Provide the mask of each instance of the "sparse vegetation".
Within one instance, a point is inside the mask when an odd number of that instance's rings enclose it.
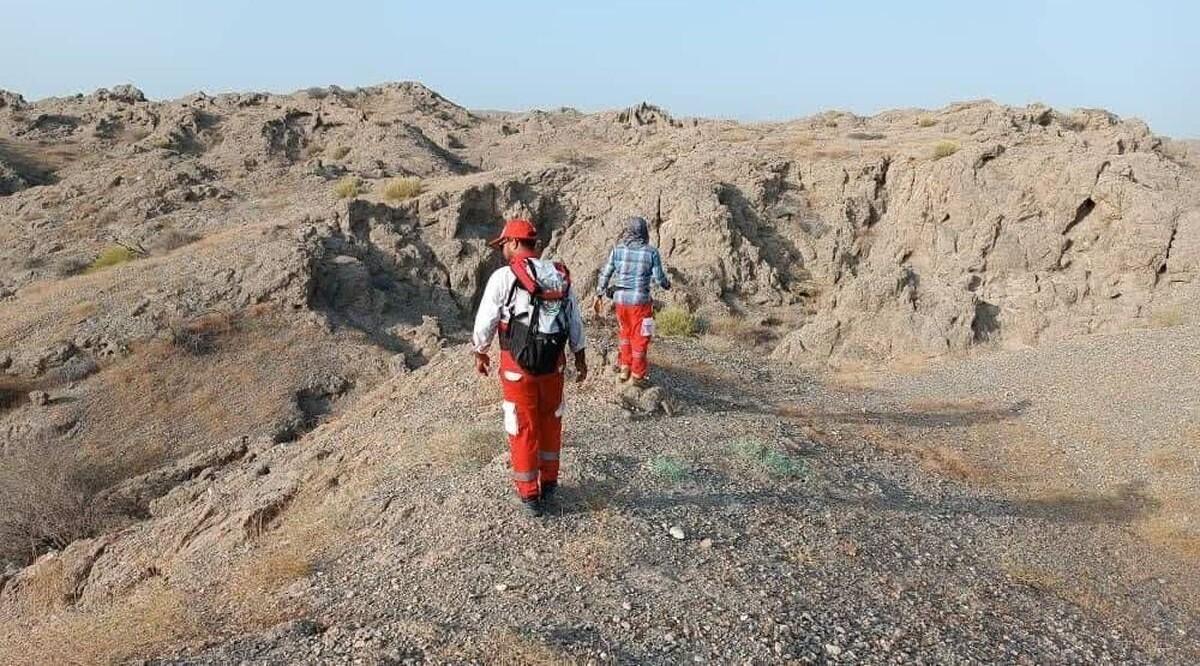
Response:
[[[649,461],[647,465],[648,469],[656,476],[671,482],[676,483],[685,480],[690,474],[690,470],[686,464],[675,458],[668,456],[657,456]]]
[[[933,147],[933,155],[934,159],[941,159],[955,154],[959,149],[959,145],[955,142],[947,140],[940,141]]]
[[[807,467],[803,462],[768,444],[759,440],[751,438],[743,438],[734,441],[731,447],[735,455],[745,461],[761,468],[773,477],[783,479],[796,479],[805,476],[807,472]]]
[[[923,116],[918,118],[916,122],[917,126],[923,128],[927,128],[932,127],[938,124],[938,121],[931,117]]]
[[[1153,328],[1169,328],[1182,325],[1186,322],[1186,318],[1182,308],[1177,306],[1154,309],[1150,316],[1150,323]]]
[[[656,333],[661,336],[668,337],[685,337],[695,335],[697,328],[697,323],[694,315],[684,308],[679,306],[669,306],[657,314],[655,318]]]
[[[347,146],[340,146],[332,151],[332,157],[337,160],[342,160],[351,152],[351,148]]]
[[[36,441],[9,451],[0,467],[0,560],[29,562],[48,550],[62,549],[77,539],[91,536],[120,521],[123,517],[122,508],[100,500],[99,494],[122,476],[116,470],[84,456],[74,449],[49,442]]]
[[[870,132],[851,132],[846,135],[848,139],[869,141],[880,140],[886,138],[885,134]]]
[[[238,320],[229,313],[213,311],[188,320],[177,319],[169,321],[164,325],[167,340],[172,346],[192,355],[201,355],[214,351],[218,338],[234,330]]]
[[[136,259],[138,255],[132,250],[126,247],[118,245],[106,247],[93,262],[88,267],[85,272],[90,273],[98,272]]]
[[[402,201],[416,196],[420,194],[422,190],[422,182],[420,178],[416,177],[401,177],[389,180],[384,186],[383,191],[383,195],[386,200],[393,201]]]
[[[579,167],[589,167],[594,166],[599,163],[598,159],[592,156],[582,153],[573,146],[568,148],[560,148],[551,154],[551,158],[556,162]]]
[[[156,255],[165,254],[179,248],[190,244],[200,239],[200,236],[189,232],[173,229],[169,229],[162,232],[149,241],[147,248],[150,254]]]
[[[335,194],[340,198],[351,198],[357,196],[363,192],[363,188],[361,182],[357,177],[351,176],[347,176],[338,181],[334,187]]]
[[[452,466],[461,470],[477,470],[492,460],[505,446],[505,436],[501,431],[490,429],[470,429],[465,431],[459,430],[449,430],[434,434],[428,439],[429,457],[444,465]]]

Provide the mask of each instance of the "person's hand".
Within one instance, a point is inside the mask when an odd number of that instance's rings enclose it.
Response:
[[[596,296],[593,301],[593,312],[597,317],[602,316],[603,306],[603,298],[599,296]]]
[[[588,368],[585,353],[581,351],[575,355],[575,361],[574,361],[576,373],[575,381],[578,383],[585,381],[588,375]]]
[[[475,352],[475,364],[476,370],[480,375],[485,376],[489,375],[490,365],[490,358],[488,354],[479,352]]]

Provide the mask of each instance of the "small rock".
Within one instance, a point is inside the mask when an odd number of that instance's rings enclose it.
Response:
[[[825,651],[832,657],[836,657],[840,655],[842,651],[842,649],[836,645],[832,644],[825,644],[824,647]]]
[[[44,391],[33,391],[28,394],[28,398],[31,404],[35,406],[46,406],[49,402],[49,395]]]
[[[700,541],[699,546],[703,549],[711,549],[713,544],[712,538],[705,538]]]
[[[495,591],[502,593],[508,590],[509,586],[503,582],[499,584],[495,585]]]
[[[676,525],[669,528],[669,533],[671,537],[677,540],[682,540],[686,538],[686,535],[682,527]]]

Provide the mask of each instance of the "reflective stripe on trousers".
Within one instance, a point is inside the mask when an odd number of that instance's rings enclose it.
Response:
[[[515,361],[508,352],[502,352],[500,374],[503,396],[502,411],[510,448],[512,475],[519,495],[523,498],[537,497],[540,491],[540,483],[556,482],[558,477],[562,427],[563,375],[561,371],[546,375],[536,376],[528,374]]]

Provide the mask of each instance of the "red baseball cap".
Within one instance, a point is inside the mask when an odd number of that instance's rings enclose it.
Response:
[[[487,244],[493,247],[500,245],[503,241],[511,239],[520,240],[537,240],[537,232],[536,228],[531,221],[524,219],[511,219],[506,222],[499,236]]]

